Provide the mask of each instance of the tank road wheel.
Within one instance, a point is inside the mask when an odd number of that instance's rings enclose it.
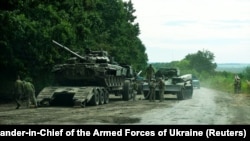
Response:
[[[93,91],[93,95],[90,101],[90,104],[95,106],[99,105],[99,100],[100,100],[98,91],[95,89]]]
[[[123,87],[122,99],[126,101],[130,100],[131,99],[130,88],[130,82],[129,81],[125,81]]]
[[[177,99],[180,100],[184,100],[184,92],[182,88],[181,89],[178,93],[177,91]]]

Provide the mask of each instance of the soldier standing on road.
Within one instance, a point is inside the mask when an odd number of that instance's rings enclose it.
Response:
[[[16,109],[20,109],[19,108],[21,105],[21,100],[23,96],[24,92],[23,82],[21,80],[19,75],[18,75],[16,80],[14,84],[14,98],[17,105]]]
[[[150,92],[149,93],[149,99],[150,103],[152,100],[154,103],[155,99],[155,90],[156,86],[155,79],[152,79],[149,83]]]
[[[159,89],[160,101],[161,103],[164,99],[164,95],[165,87],[165,83],[162,77],[161,79],[160,77],[158,85]]]
[[[148,81],[149,83],[153,77],[154,78],[155,71],[153,67],[152,68],[152,64],[151,64],[147,67],[146,72],[146,77]]]
[[[35,88],[33,84],[31,83],[31,79],[29,79],[27,78],[24,82],[23,80],[24,90],[25,96],[27,104],[26,103],[27,108],[30,108],[30,104],[34,105],[35,108],[37,108],[37,102],[35,94]]]

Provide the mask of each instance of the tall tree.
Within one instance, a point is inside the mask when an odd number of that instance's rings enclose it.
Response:
[[[55,40],[63,44],[72,50],[80,53],[87,48],[95,50],[107,50],[111,56],[114,56],[116,61],[120,63],[125,63],[133,65],[137,69],[142,69],[146,67],[148,58],[145,51],[145,47],[142,42],[138,37],[140,33],[139,24],[134,22],[136,18],[134,15],[135,10],[131,1],[124,2],[121,0],[109,0],[105,1],[101,0],[59,0],[55,1],[47,0],[21,0],[17,1],[11,0],[7,1],[5,0],[0,2],[0,24],[1,22],[0,30],[2,34],[0,34],[0,78],[5,77],[1,80],[13,81],[16,73],[21,73],[21,76],[28,76],[32,77],[38,90],[50,82],[50,71],[53,65],[64,62],[70,55],[70,54],[54,46],[51,41]],[[2,84],[8,84],[4,82]]]
[[[214,57],[215,57],[213,53],[207,50],[204,50],[200,51],[200,49],[197,53],[191,54],[186,55],[184,59],[188,60],[189,62],[190,67],[194,69],[198,72],[202,72],[202,71],[211,73],[215,71],[215,69],[217,66],[217,64],[212,61],[214,61]]]

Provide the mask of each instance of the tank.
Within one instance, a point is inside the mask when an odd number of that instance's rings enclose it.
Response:
[[[56,81],[58,85],[65,86],[98,86],[109,87],[120,86],[124,81],[127,74],[127,68],[117,64],[117,63],[113,61],[106,51],[92,51],[88,49],[85,53],[85,55],[81,56],[64,46],[53,40],[53,43],[57,44],[57,45],[73,55],[75,56],[71,58],[67,61],[67,63],[55,65],[52,70],[55,76]]]
[[[86,104],[96,105],[105,104],[109,102],[109,94],[114,94],[117,96],[122,95],[122,100],[128,100],[132,99],[133,95],[132,85],[134,82],[134,74],[132,67],[129,65],[119,65],[113,58],[109,56],[107,51],[100,50],[98,51],[93,51],[89,49],[86,50],[84,55],[82,56],[66,47],[57,42],[52,40],[53,43],[64,50],[73,55],[74,56],[70,58],[64,63],[55,65],[52,69],[52,73],[54,74],[55,82],[52,86],[45,87],[38,95],[38,102],[40,106],[46,105],[57,105],[61,103],[69,103],[66,105],[79,105],[84,108]]]
[[[155,78],[156,80],[163,79],[165,83],[165,89],[164,94],[169,94],[176,95],[178,100],[191,99],[193,94],[193,89],[192,74],[188,74],[180,75],[180,72],[178,68],[160,68],[156,71],[155,76]],[[149,85],[148,81],[145,81],[143,84],[143,93],[145,98],[148,99],[149,97]],[[156,98],[159,99],[159,89],[157,86],[155,90],[156,92]]]

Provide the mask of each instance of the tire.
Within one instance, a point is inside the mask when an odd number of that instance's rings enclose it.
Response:
[[[130,100],[132,97],[132,93],[130,91],[130,82],[129,81],[125,81],[123,87],[122,99],[126,101]]]
[[[109,102],[109,94],[108,93],[104,93],[104,104],[108,104]]]
[[[101,92],[99,94],[99,105],[103,105],[104,103],[104,94],[105,93]]]
[[[109,95],[108,91],[104,90],[103,89],[104,99],[104,104],[108,104],[109,102]]]
[[[93,91],[93,95],[90,101],[90,104],[94,106],[100,105],[99,104],[100,100],[98,91],[95,89]]]

